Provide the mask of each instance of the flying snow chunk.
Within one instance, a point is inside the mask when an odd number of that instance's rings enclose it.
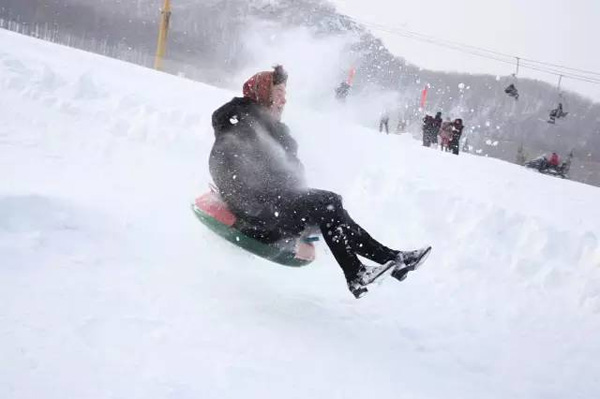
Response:
[[[486,121],[485,125],[486,127],[490,127],[491,126],[491,122],[490,121]]]
[[[233,115],[235,116],[232,116],[229,120],[232,125],[236,125],[239,121],[237,115]]]
[[[464,90],[465,88],[465,84],[461,82],[461,83],[458,84],[458,88],[461,90]]]

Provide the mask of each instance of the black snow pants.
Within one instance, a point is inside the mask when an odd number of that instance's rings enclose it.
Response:
[[[449,143],[449,148],[453,154],[458,155],[459,155],[459,141],[454,139],[451,139]]]
[[[311,189],[303,192],[285,195],[281,197],[278,208],[277,228],[292,234],[299,234],[309,227],[316,226],[320,229],[324,239],[343,271],[347,281],[354,280],[362,265],[357,256],[359,255],[381,264],[393,259],[397,256],[397,252],[383,245],[374,239],[350,217],[347,211],[343,208],[342,197],[335,193],[323,190]]]
[[[380,132],[382,132],[384,127],[387,134],[389,134],[389,119],[385,118],[384,118],[380,120],[379,131]]]

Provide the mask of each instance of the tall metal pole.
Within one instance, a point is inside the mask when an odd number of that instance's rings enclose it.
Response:
[[[163,7],[161,11],[161,18],[158,37],[156,54],[155,57],[154,68],[158,70],[162,70],[162,64],[164,56],[166,52],[166,46],[170,20],[171,12],[171,7],[170,0],[164,0]]]
[[[564,76],[560,75],[559,74],[559,78],[557,87],[559,94],[560,92],[562,77]]]

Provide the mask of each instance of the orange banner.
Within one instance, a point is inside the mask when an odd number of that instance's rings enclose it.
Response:
[[[426,86],[423,90],[421,96],[420,106],[423,110],[425,107],[427,97],[428,87]]]

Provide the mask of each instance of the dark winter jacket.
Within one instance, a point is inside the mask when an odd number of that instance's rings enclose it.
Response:
[[[212,121],[215,134],[215,142],[210,155],[209,166],[211,175],[223,199],[237,216],[248,219],[272,217],[273,210],[278,197],[290,192],[296,192],[306,188],[303,166],[297,156],[297,143],[290,135],[288,127],[271,116],[266,109],[247,98],[236,98],[213,112]]]
[[[451,136],[450,142],[455,143],[458,145],[460,139],[462,135],[463,129],[462,125],[461,127],[453,127],[452,134],[452,138]]]
[[[423,131],[424,137],[426,136],[430,142],[437,143],[437,138],[442,121],[441,116],[440,118],[437,114],[435,118],[427,114],[423,120],[424,124],[423,125]]]
[[[441,127],[443,121],[442,120],[441,113],[438,113],[434,119],[433,118],[431,129],[433,134],[437,136]]]

